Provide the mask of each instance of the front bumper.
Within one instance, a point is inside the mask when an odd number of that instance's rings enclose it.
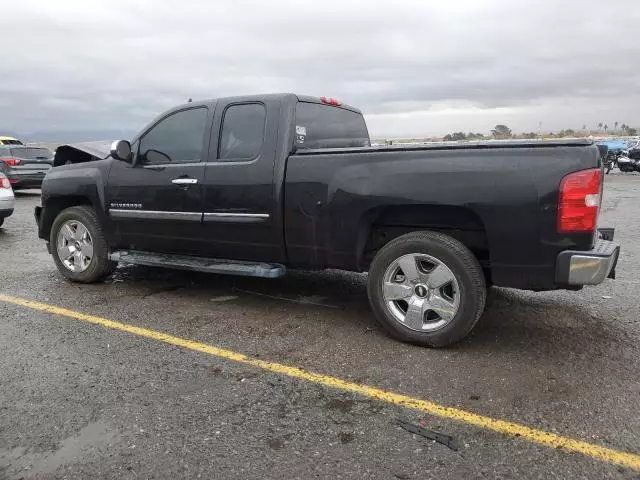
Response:
[[[584,251],[574,251],[570,250],[561,252],[558,256],[556,264],[556,283],[560,285],[577,286],[601,284],[606,278],[615,278],[615,271],[620,251],[620,246],[613,242],[614,229],[602,229],[592,250]]]
[[[6,196],[7,197],[0,198],[0,218],[5,218],[13,214],[14,208],[14,199],[12,194],[10,197]]]
[[[4,208],[0,206],[0,218],[5,218],[10,216],[13,214],[14,210],[13,208]]]

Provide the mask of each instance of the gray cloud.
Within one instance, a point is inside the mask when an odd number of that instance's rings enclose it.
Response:
[[[606,5],[594,0],[518,0],[427,2],[403,0],[384,6],[368,1],[224,1],[186,0],[162,3],[151,0],[57,1],[33,0],[4,6],[3,36],[11,39],[0,63],[0,127],[12,131],[138,128],[162,110],[190,98],[206,98],[234,94],[282,91],[335,96],[364,109],[374,134],[431,134],[456,129],[486,131],[498,122],[506,122],[516,129],[560,128],[615,121],[639,124],[640,68],[637,63],[640,46],[635,33],[640,17],[637,0],[617,0]]]

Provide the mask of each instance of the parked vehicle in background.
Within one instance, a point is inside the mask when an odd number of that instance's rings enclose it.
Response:
[[[619,168],[621,172],[640,172],[640,149],[633,149],[628,151],[626,156],[622,156],[617,159],[618,168]]]
[[[4,222],[5,218],[6,218],[13,214],[14,208],[14,196],[13,191],[8,179],[4,174],[0,173],[0,227]]]
[[[623,150],[621,156],[625,156],[628,157],[632,154],[638,151],[640,151],[640,141],[631,141],[627,143],[627,146],[625,150]]]
[[[14,146],[1,145],[0,148],[0,172],[4,173],[8,178],[14,190],[32,188],[40,188],[46,172],[50,169],[53,164],[53,155],[51,151],[45,148],[39,147],[30,147],[18,145]]]
[[[0,145],[23,145],[23,143],[19,140],[13,137],[7,136],[0,136]]]
[[[623,151],[627,148],[627,142],[621,140],[615,139],[611,139],[600,142],[600,143],[607,146],[609,152],[614,154],[617,156],[621,155]]]
[[[524,141],[372,147],[362,112],[333,99],[282,94],[223,98],[178,106],[155,119],[132,141],[116,141],[106,153],[92,148],[61,146],[56,152],[56,166],[47,173],[42,189],[42,206],[35,209],[39,237],[46,241],[60,274],[75,282],[95,282],[112,272],[118,262],[268,278],[282,276],[288,267],[312,270],[331,268],[368,273],[368,297],[375,316],[386,332],[403,341],[436,347],[446,346],[468,335],[484,311],[487,285],[536,290],[577,289],[613,278],[620,248],[613,241],[613,229],[597,230],[602,186],[602,162],[597,148],[588,140]]]

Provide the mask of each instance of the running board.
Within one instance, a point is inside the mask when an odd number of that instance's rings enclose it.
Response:
[[[163,254],[130,250],[121,250],[110,253],[109,257],[112,261],[156,267],[163,267],[220,274],[268,278],[282,277],[286,272],[286,267],[280,264],[218,259],[183,255]]]

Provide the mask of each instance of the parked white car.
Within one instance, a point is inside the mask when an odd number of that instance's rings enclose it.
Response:
[[[0,173],[0,227],[3,223],[5,218],[9,216],[13,213],[14,209],[14,196],[12,188],[10,183],[8,179],[5,174]]]

